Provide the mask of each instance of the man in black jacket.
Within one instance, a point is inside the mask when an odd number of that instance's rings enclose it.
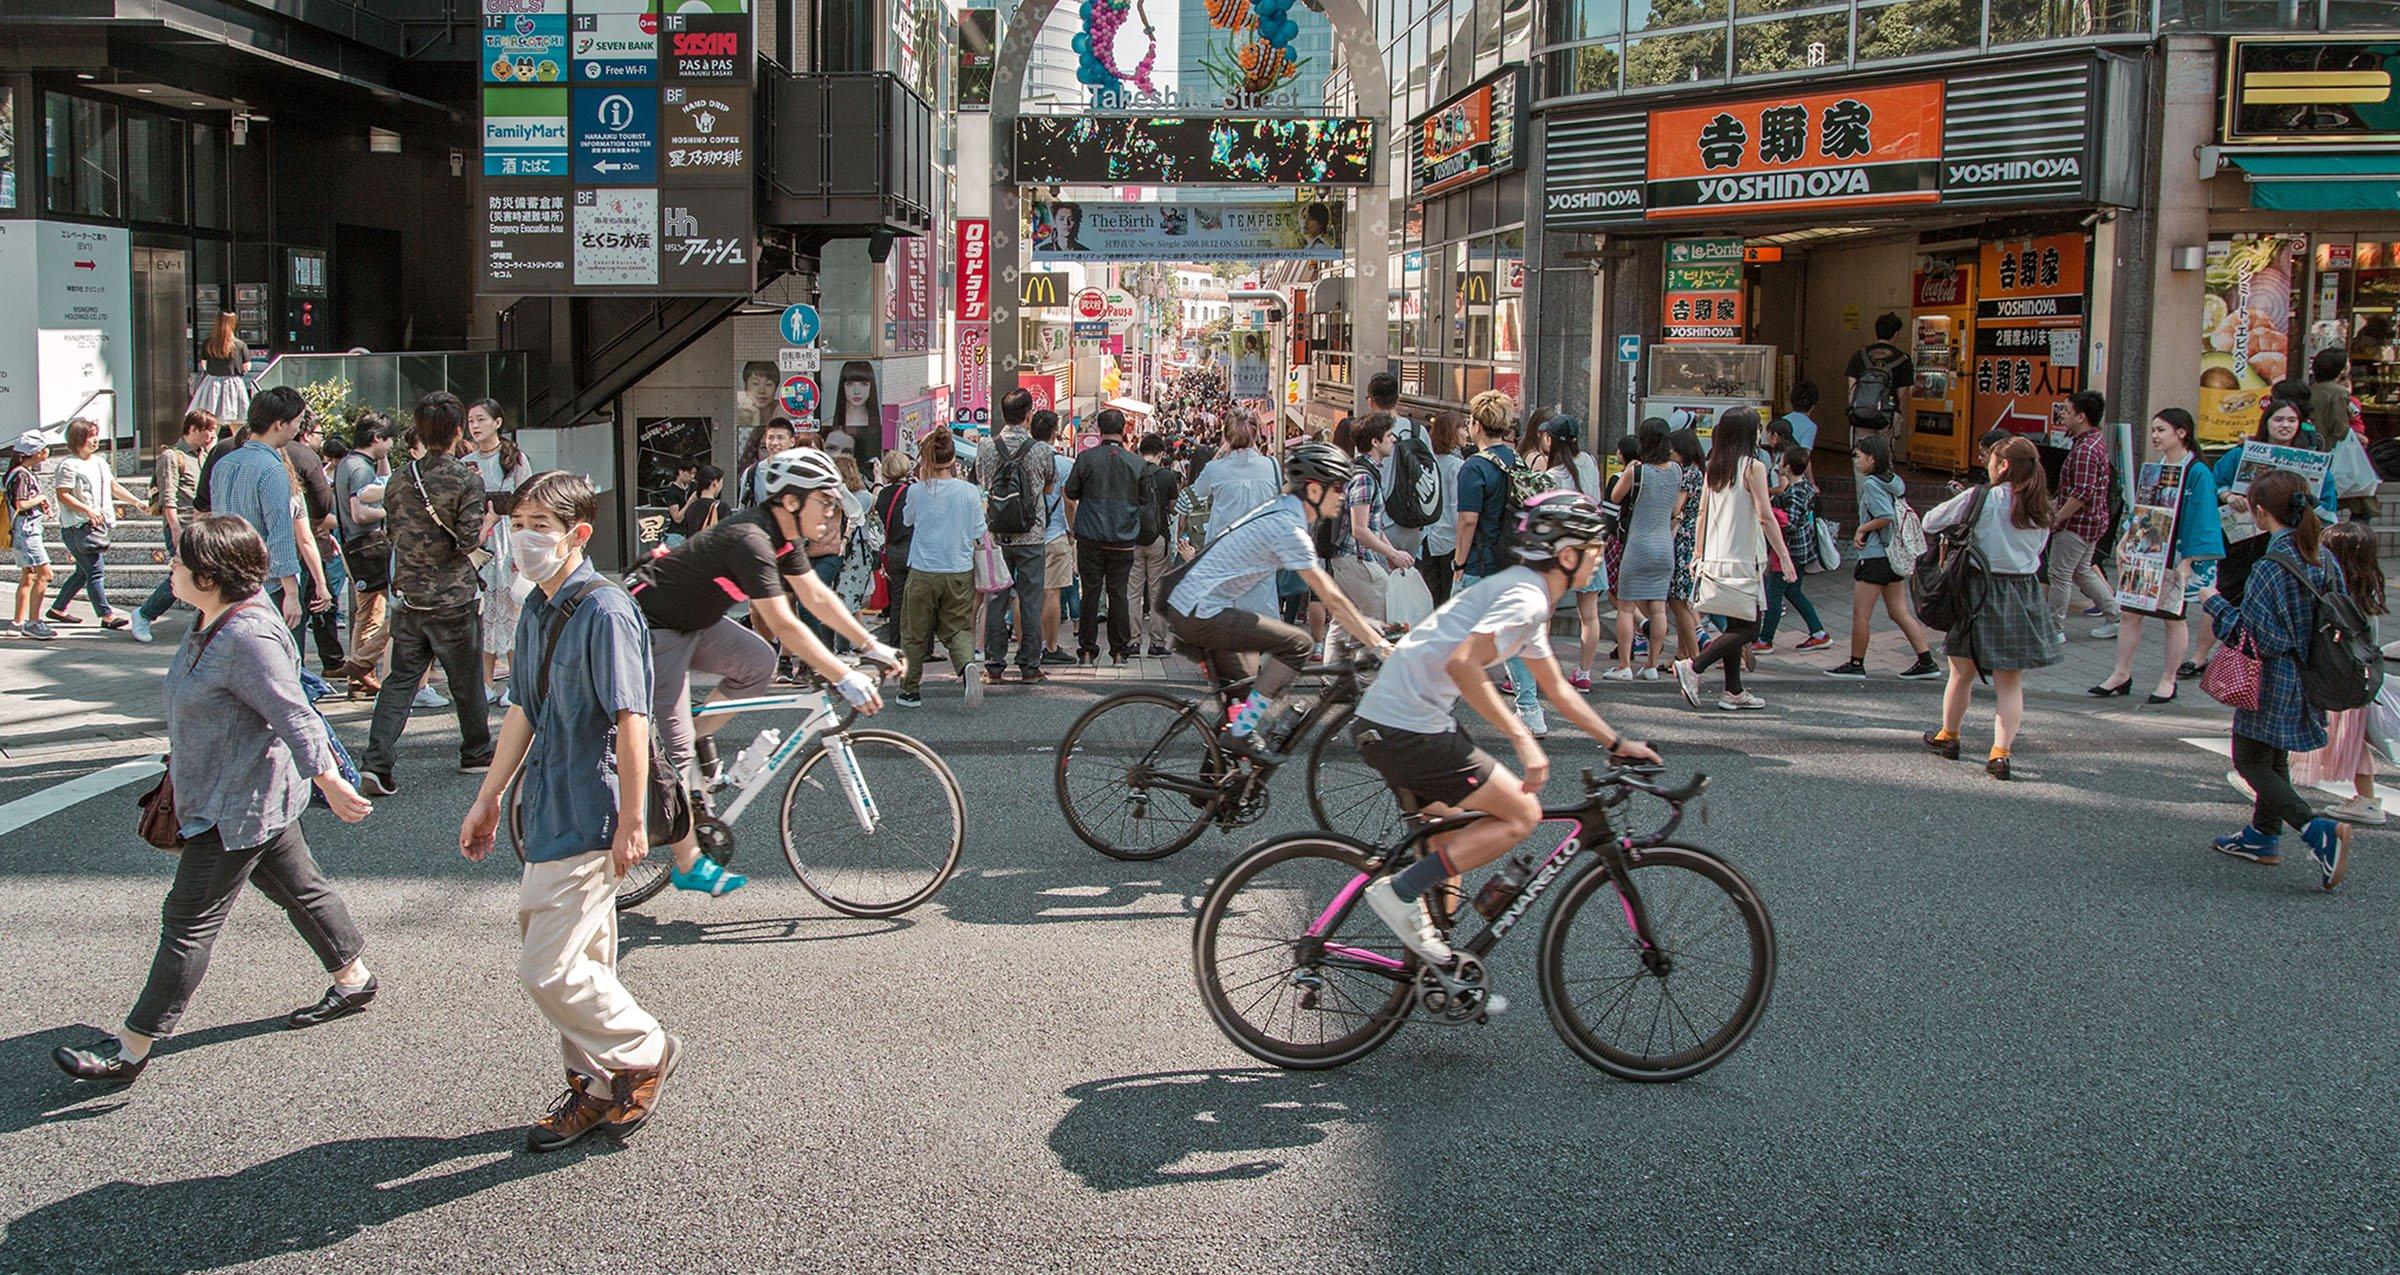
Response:
[[[1128,582],[1137,546],[1141,505],[1145,495],[1142,477],[1144,463],[1124,448],[1125,416],[1113,407],[1098,413],[1099,443],[1076,458],[1063,489],[1082,582],[1083,607],[1079,623],[1078,657],[1084,663],[1097,663],[1100,595],[1105,588],[1111,656],[1116,664],[1125,664],[1131,643],[1131,611],[1128,598]]]

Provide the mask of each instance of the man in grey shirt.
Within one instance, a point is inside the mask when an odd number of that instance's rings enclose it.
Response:
[[[1004,466],[1016,466],[1019,485],[1013,499],[1027,504],[1020,514],[1028,529],[1010,532],[994,528],[993,535],[1012,574],[1011,591],[988,599],[983,645],[986,678],[997,683],[1005,673],[1012,610],[1019,638],[1016,663],[1023,681],[1043,681],[1041,623],[1046,577],[1046,547],[1050,496],[1057,482],[1051,444],[1031,437],[1026,426],[1034,407],[1030,393],[1019,387],[1001,398],[1002,428],[991,442],[979,449],[974,463],[974,481],[986,494],[986,520],[1003,518],[1005,509],[991,498]]]

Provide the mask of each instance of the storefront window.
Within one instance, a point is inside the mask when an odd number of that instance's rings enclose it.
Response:
[[[115,106],[86,99],[53,94],[45,98],[45,168],[46,204],[51,212],[100,217],[119,216],[122,162],[119,150],[119,112]]]
[[[1549,56],[1549,84],[1551,94],[1556,96],[1615,92],[1618,87],[1618,74],[1621,57],[1620,44],[1612,42],[1575,47]]]
[[[2096,35],[2141,31],[2147,18],[2142,6],[2130,0],[1989,0],[1989,38],[1993,45],[2051,40],[2087,38]]]
[[[2400,22],[2400,12],[2396,12],[2390,0],[2327,0],[2326,30],[2365,30],[2388,29]]]
[[[1737,27],[1735,39],[1735,69],[1737,75],[1759,75],[1812,68],[1847,65],[1850,14],[1845,10],[1793,18],[1743,23]]]
[[[1613,36],[1621,33],[1624,5],[1622,0],[1562,0],[1551,7],[1550,39],[1557,44]]]
[[[2320,0],[2164,0],[2159,10],[2162,27],[2215,32],[2274,31],[2307,31],[2329,30],[2388,29],[2395,24],[2394,10],[2389,0],[2324,0],[2321,11]],[[2125,7],[2133,0],[2108,0],[2112,7]]]
[[[1636,32],[1666,29],[1712,22],[1722,23],[1728,15],[1728,0],[1629,0],[1626,29]]]
[[[181,223],[186,220],[184,169],[185,146],[184,126],[180,121],[129,111],[124,120],[125,137],[127,214],[132,220]]]
[[[1497,240],[1496,285],[1492,356],[1500,363],[1513,364],[1522,361],[1524,335],[1523,292],[1525,276],[1524,237],[1520,229],[1501,234]]]
[[[1629,40],[1625,57],[1624,76],[1625,88],[1630,89],[1721,79],[1725,73],[1725,31],[1721,28],[1652,36]]]

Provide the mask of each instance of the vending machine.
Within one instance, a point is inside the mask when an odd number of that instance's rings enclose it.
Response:
[[[1972,387],[1968,373],[1972,359],[1974,311],[1974,265],[1929,258],[1920,261],[1913,277],[1910,338],[1915,380],[1905,393],[1912,423],[1906,456],[1912,464],[1949,472],[1963,472],[1972,467],[1975,428],[1972,411]]]

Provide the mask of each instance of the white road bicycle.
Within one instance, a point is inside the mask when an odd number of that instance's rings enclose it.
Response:
[[[818,900],[849,917],[882,918],[904,914],[931,898],[953,874],[964,845],[965,801],[954,773],[930,747],[910,736],[880,729],[854,729],[858,714],[821,684],[809,689],[696,706],[695,713],[735,715],[720,734],[735,753],[735,740],[781,725],[785,734],[762,765],[742,782],[705,790],[686,774],[701,851],[722,865],[730,865],[736,850],[735,830],[754,802],[789,769],[778,811],[778,828],[785,859],[798,880]],[[641,905],[668,885],[672,860],[659,846],[623,878],[616,897],[620,912]],[[504,798],[510,842],[522,859],[521,769]]]

